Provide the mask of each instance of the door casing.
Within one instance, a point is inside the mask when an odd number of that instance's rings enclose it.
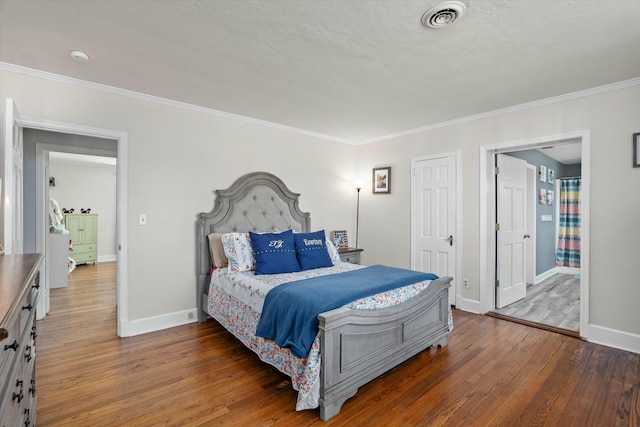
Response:
[[[128,132],[87,126],[83,125],[23,117],[23,127],[40,130],[95,137],[115,140],[117,144],[116,191],[116,223],[117,242],[116,263],[117,336],[126,337],[130,335],[128,316],[128,292],[127,273],[128,269],[127,256],[127,216],[128,208],[127,204]],[[44,176],[37,177],[36,202],[36,251],[44,253],[46,246],[46,235],[47,225],[42,218],[47,218],[45,203]],[[36,154],[36,174],[44,174],[44,157],[45,149]]]
[[[495,250],[496,246],[495,233],[495,225],[496,221],[495,210],[496,197],[495,190],[495,176],[493,172],[494,154],[512,151],[516,149],[533,149],[561,143],[566,140],[579,138],[582,145],[582,188],[581,217],[582,225],[581,229],[580,308],[580,336],[588,340],[589,308],[590,216],[590,130],[585,130],[572,132],[529,139],[481,146],[479,159],[480,181],[480,194],[487,196],[480,198],[480,238],[479,251],[480,285],[479,291],[480,299],[479,311],[484,314],[495,309]]]

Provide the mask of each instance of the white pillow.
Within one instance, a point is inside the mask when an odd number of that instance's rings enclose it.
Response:
[[[340,254],[339,253],[334,244],[328,239],[326,241],[327,250],[332,261],[334,265],[337,263],[341,262]]]
[[[222,242],[225,254],[229,260],[228,269],[230,273],[249,271],[254,270],[256,262],[250,238],[248,233],[227,233],[222,236]]]

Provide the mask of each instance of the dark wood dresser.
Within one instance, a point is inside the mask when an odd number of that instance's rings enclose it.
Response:
[[[40,284],[39,270],[42,258],[40,254],[23,254],[19,255],[0,255],[0,427],[34,426],[36,417],[35,358],[36,323],[36,308]]]

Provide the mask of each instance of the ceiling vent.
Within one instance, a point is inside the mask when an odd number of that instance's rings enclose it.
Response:
[[[459,1],[445,1],[433,7],[425,12],[422,17],[421,20],[423,26],[431,28],[441,28],[452,24],[458,21],[464,14],[466,10],[466,5]]]

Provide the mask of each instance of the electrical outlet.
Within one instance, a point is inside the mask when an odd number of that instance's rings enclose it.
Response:
[[[144,226],[148,225],[147,224],[147,218],[146,214],[140,214],[139,217],[139,225]]]
[[[469,287],[469,280],[467,279],[463,279],[463,287],[468,289]]]

